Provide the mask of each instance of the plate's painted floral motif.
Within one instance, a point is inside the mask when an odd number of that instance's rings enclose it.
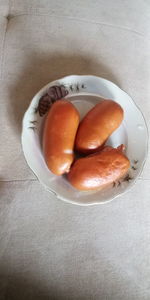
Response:
[[[67,86],[66,84],[62,85],[56,85],[52,86],[48,89],[47,93],[42,96],[39,101],[38,107],[35,108],[35,113],[39,112],[39,114],[41,117],[47,113],[47,112],[55,101],[59,100],[65,97],[70,93],[68,92],[80,92],[81,90],[86,88],[84,84],[78,84],[78,83],[73,85],[69,85]]]

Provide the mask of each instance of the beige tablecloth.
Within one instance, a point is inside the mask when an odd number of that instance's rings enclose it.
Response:
[[[73,0],[9,0],[0,0],[0,69],[1,73],[0,86],[0,236],[0,300],[58,299],[79,300],[85,299],[100,300],[150,300],[150,154],[143,172],[136,184],[128,193],[109,204],[90,207],[80,207],[67,204],[56,199],[41,186],[27,165],[23,155],[20,142],[21,122],[24,113],[34,94],[44,85],[52,80],[68,74],[94,74],[111,80],[129,93],[143,112],[150,128],[150,0],[106,0]]]

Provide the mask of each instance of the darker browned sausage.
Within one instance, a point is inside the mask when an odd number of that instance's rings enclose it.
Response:
[[[114,148],[107,146],[100,152],[95,154],[93,154],[83,158],[78,159],[72,166],[68,176],[69,181],[76,189],[85,191],[92,190],[100,190],[108,186],[115,181],[119,179],[125,175],[130,165],[128,158],[122,153],[122,147]]]

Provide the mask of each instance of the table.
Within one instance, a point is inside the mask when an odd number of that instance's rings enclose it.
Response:
[[[150,153],[144,169],[136,184],[129,192],[112,202],[105,205],[89,207],[81,207],[67,204],[60,201],[46,191],[40,184],[27,165],[22,152],[20,140],[22,117],[35,93],[44,85],[53,80],[69,74],[92,74],[100,76],[112,81],[117,84],[131,96],[142,111],[150,129],[150,30],[150,2],[141,0],[123,1],[119,0],[113,1],[68,0],[64,1],[58,0],[0,0],[0,97],[0,123],[1,127],[0,140],[0,299],[5,300],[45,299],[92,300],[150,300],[150,294]]]

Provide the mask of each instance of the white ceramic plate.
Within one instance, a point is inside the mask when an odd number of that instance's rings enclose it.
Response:
[[[130,96],[113,83],[105,79],[94,76],[81,76],[71,75],[50,83],[42,88],[33,98],[29,107],[24,116],[22,134],[22,144],[24,155],[29,166],[38,178],[41,183],[45,186],[48,191],[53,193],[60,199],[74,204],[83,205],[102,204],[115,198],[125,192],[132,186],[142,169],[147,155],[148,139],[148,133],[146,124],[143,115],[133,101]],[[98,192],[82,192],[78,191],[71,186],[64,176],[58,177],[52,174],[47,167],[43,156],[41,144],[43,123],[46,116],[41,117],[37,111],[39,100],[47,91],[49,87],[54,86],[55,85],[64,85],[69,94],[65,97],[76,106],[80,113],[81,118],[97,103],[102,100],[100,98],[112,99],[119,103],[122,107],[124,111],[124,120],[120,127],[112,134],[107,143],[108,144],[114,147],[124,144],[126,148],[126,153],[131,163],[131,167],[124,181],[112,185],[112,187],[106,190]]]

